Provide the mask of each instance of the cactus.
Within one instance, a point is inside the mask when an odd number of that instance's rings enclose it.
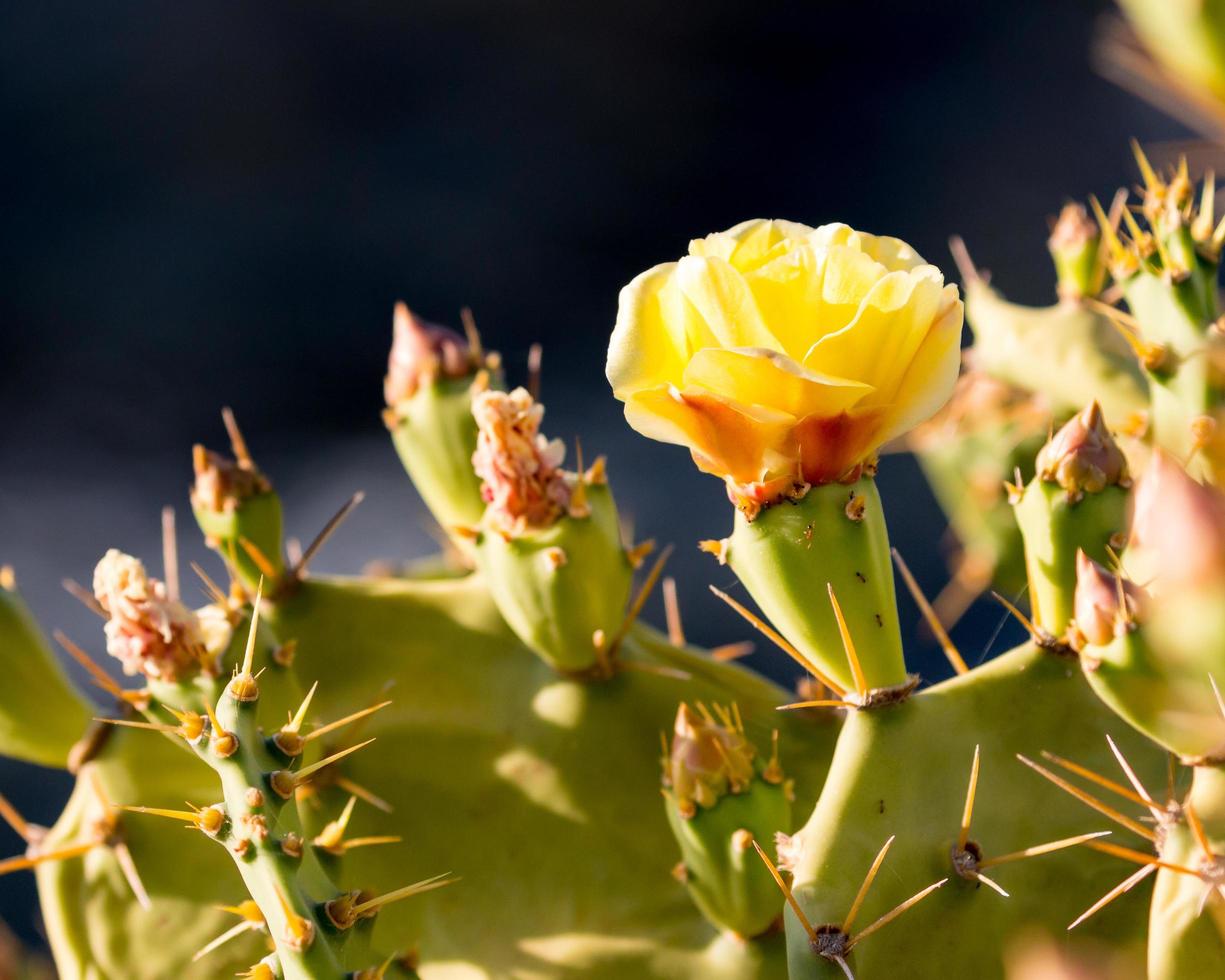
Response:
[[[55,637],[106,697],[97,708],[68,680],[5,569],[0,575],[0,751],[76,774],[75,789],[54,827],[33,826],[2,796],[0,813],[27,845],[0,873],[34,869],[55,964],[70,979],[244,976],[267,980],[450,976],[824,978],[1033,976],[1055,935],[1072,934],[1055,959],[1091,957],[1097,948],[1158,980],[1225,974],[1225,507],[1217,420],[1222,398],[1215,282],[1224,232],[1213,223],[1211,178],[1196,205],[1185,163],[1163,177],[1137,152],[1145,189],[1139,210],[1066,207],[1049,240],[1060,302],[1038,311],[1005,302],[958,248],[975,344],[961,363],[962,293],[904,242],[833,225],[754,220],[692,242],[685,257],[647,270],[622,290],[606,371],[630,425],[647,437],[687,447],[698,468],[721,479],[733,509],[729,533],[699,545],[735,576],[745,595],[712,590],[805,674],[795,695],[731,662],[735,651],[690,646],[673,600],[666,634],[639,620],[670,551],[625,540],[611,487],[622,471],[544,436],[544,408],[528,388],[505,390],[501,358],[486,349],[468,313],[463,336],[396,307],[385,392],[391,441],[452,548],[448,574],[313,575],[310,564],[361,496],[347,501],[306,549],[287,554],[280,497],[226,410],[231,455],[194,448],[191,509],[223,572],[198,571],[209,601],[197,610],[183,602],[171,514],[160,580],[135,557],[109,550],[79,597],[105,621],[99,638]],[[918,452],[984,588],[991,575],[1024,578],[1029,612],[1001,600],[1029,636],[1013,650],[970,667],[889,538],[885,515],[899,516],[875,485],[882,447],[901,439]],[[912,671],[895,595],[894,564],[955,674],[930,686]]]

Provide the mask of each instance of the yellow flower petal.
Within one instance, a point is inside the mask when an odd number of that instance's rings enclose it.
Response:
[[[805,369],[785,355],[763,348],[738,348],[728,349],[708,348],[695,352],[684,372],[685,391],[698,386],[740,405],[763,406],[799,418],[816,413],[837,414],[850,408],[872,391],[870,386],[861,382],[819,374]]]
[[[958,376],[961,359],[960,345],[964,314],[964,308],[955,285],[951,284],[943,288],[940,310],[899,384],[882,427],[880,438],[882,443],[892,440],[930,418],[945,404]]]
[[[673,280],[677,262],[659,265],[639,275],[621,290],[616,324],[610,341],[606,369],[606,375],[617,397],[641,388],[680,381],[690,350],[687,334],[690,328],[705,330],[697,314],[680,293]]]
[[[721,258],[742,272],[750,270],[786,251],[788,244],[806,241],[814,230],[806,225],[782,220],[750,219],[728,230],[690,241],[689,255]]]
[[[865,381],[877,388],[880,397],[870,400],[871,404],[893,401],[895,390],[939,309],[943,281],[937,269],[927,266],[908,272],[891,272],[878,279],[863,298],[854,318],[847,326],[818,340],[803,359],[804,366],[815,371],[834,372]]]
[[[776,348],[778,343],[763,321],[752,293],[741,273],[723,259],[687,256],[677,262],[676,281],[684,295],[697,310],[716,339],[719,346],[734,347],[750,346]]]
[[[786,354],[797,361],[802,359],[816,338],[843,324],[831,322],[825,315],[825,303],[822,296],[824,254],[806,243],[780,253],[763,264],[745,274],[745,279],[755,298],[759,311]]]
[[[648,438],[688,447],[702,470],[747,483],[760,479],[772,450],[786,435],[794,419],[787,414],[759,408],[746,408],[734,405],[716,395],[699,391],[683,392],[673,387],[644,390],[630,395],[625,401],[625,416],[630,426]]]

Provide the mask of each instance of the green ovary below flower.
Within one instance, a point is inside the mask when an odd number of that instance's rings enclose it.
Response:
[[[933,415],[948,399],[958,374],[963,307],[956,288],[901,240],[869,235],[837,223],[815,228],[787,221],[752,220],[690,243],[688,256],[645,271],[623,289],[608,356],[607,376],[631,426],[648,437],[689,447],[699,468],[725,478],[731,500],[748,515],[810,485],[854,479],[882,445]]]

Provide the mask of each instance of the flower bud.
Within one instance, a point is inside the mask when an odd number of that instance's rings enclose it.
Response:
[[[1058,295],[1063,300],[1074,300],[1095,295],[1101,289],[1103,268],[1098,263],[1099,230],[1097,224],[1091,220],[1084,206],[1073,201],[1063,207],[1048,239],[1048,248],[1056,266]]]
[[[209,657],[196,615],[179,601],[168,597],[164,583],[149,577],[138,559],[111,548],[96,566],[93,583],[95,597],[109,618],[105,626],[108,653],[120,661],[127,675],[142,674],[151,679],[173,682],[200,669]]]
[[[765,847],[791,828],[789,791],[776,752],[765,766],[746,737],[738,711],[713,705],[716,718],[700,703],[697,712],[682,702],[675,719],[673,741],[664,758],[665,805],[669,823],[681,849],[684,880],[694,902],[713,925],[747,939],[771,929],[780,912],[778,889],[752,847],[755,840]]]
[[[1077,579],[1077,552],[1082,549],[1093,561],[1106,562],[1112,542],[1124,527],[1128,481],[1126,460],[1105,426],[1095,402],[1064,425],[1039,452],[1035,466],[1035,476],[1016,499],[1014,511],[1023,539],[1032,617],[1039,630],[1053,639],[1062,639],[1072,619]]]
[[[456,529],[476,526],[484,510],[480,488],[470,460],[476,447],[476,427],[472,413],[472,396],[500,383],[498,354],[483,352],[474,326],[467,320],[468,338],[448,328],[426,323],[398,302],[393,315],[393,338],[384,385],[387,406],[383,416],[400,459],[428,508],[462,553],[468,554],[472,545]]]
[[[711,808],[727,793],[743,792],[754,777],[754,748],[735,727],[725,727],[710,719],[704,719],[683,703],[679,707],[674,724],[674,736],[669,754],[667,777],[681,815],[691,817],[697,813],[698,807]]]
[[[563,471],[564,447],[559,441],[548,441],[539,431],[543,410],[524,389],[508,393],[489,391],[477,395],[472,410],[480,431],[471,465],[481,482],[481,497],[488,503],[475,537],[475,559],[505,620],[522,642],[561,672],[582,674],[609,667],[613,639],[620,636],[631,586],[632,564],[623,545],[616,509],[600,461],[585,473]]]
[[[1078,549],[1076,558],[1077,566],[1077,580],[1074,602],[1075,626],[1083,640],[1091,646],[1101,646],[1127,631],[1135,621],[1142,592],[1132,583],[1118,578]]]
[[[1127,461],[1105,424],[1099,405],[1094,401],[1065,424],[1038,453],[1035,470],[1040,479],[1058,484],[1072,496],[1078,497],[1084,493],[1099,493],[1108,486],[1129,484]]]
[[[233,563],[240,578],[252,588],[263,577],[275,579],[283,572],[281,503],[268,478],[255,466],[239,436],[235,443],[238,459],[231,459],[197,444],[193,451],[194,481],[190,496],[193,512],[209,546],[219,551],[227,564]]]
[[[1148,467],[1137,483],[1131,506],[1131,533],[1126,555],[1127,566],[1132,575],[1145,582],[1151,581],[1153,590],[1159,594],[1209,587],[1225,579],[1225,499],[1220,492],[1195,481],[1168,453],[1158,450],[1153,453]]]
[[[429,323],[419,318],[402,302],[397,302],[393,314],[393,343],[390,351],[384,385],[385,402],[391,408],[415,395],[420,386],[443,378],[454,379],[467,377],[475,373],[474,358],[469,344],[465,338],[450,328]]]

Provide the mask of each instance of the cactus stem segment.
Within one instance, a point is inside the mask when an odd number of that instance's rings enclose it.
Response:
[[[1066,928],[1070,931],[1107,906],[1134,887],[1157,870],[1157,865],[1150,864],[1142,867],[1106,894],[1083,913]]]
[[[710,590],[749,623],[813,676],[818,681],[841,698],[845,696],[848,692],[821,671],[795,647],[763,620],[729,595],[712,585]]]
[[[662,587],[665,609],[665,614],[669,641],[675,646],[682,647],[687,644],[683,627],[675,578],[669,576],[663,579]]]
[[[937,640],[954,670],[958,674],[966,674],[969,669],[933,607],[924,595],[918,584],[897,548],[891,548],[891,553],[908,590],[932,633]]]
[[[1080,800],[1106,817],[1151,842],[1157,841],[1157,835],[1154,831],[1121,813],[1085,791],[1022,755],[1018,754],[1017,759],[1066,792]]]
[[[364,491],[358,491],[350,497],[328,521],[302,553],[300,557],[291,567],[289,574],[290,580],[301,581],[305,576],[310,563],[321,548],[349,515],[364,499],[365,495]]]

